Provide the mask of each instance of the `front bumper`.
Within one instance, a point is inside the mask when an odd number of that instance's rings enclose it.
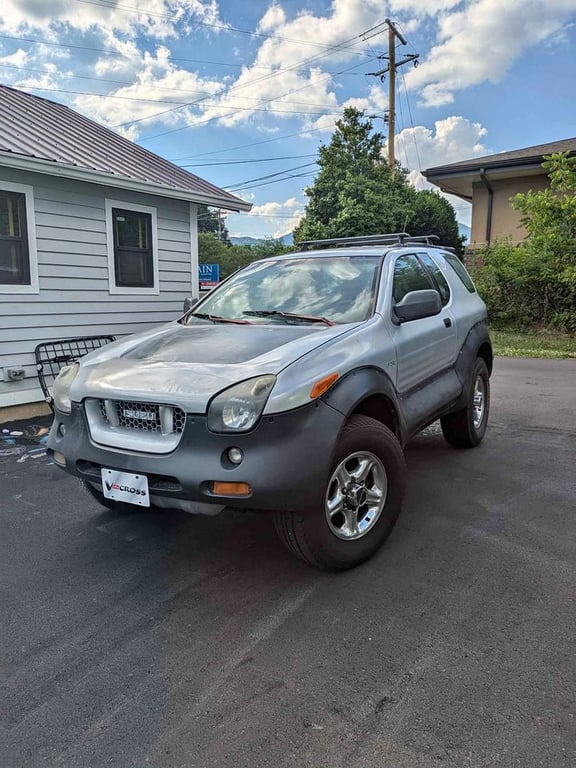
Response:
[[[334,448],[346,417],[319,399],[308,405],[282,414],[263,417],[253,430],[244,434],[215,434],[208,430],[205,416],[188,415],[181,439],[176,449],[168,454],[154,454],[116,449],[96,444],[91,438],[83,407],[73,402],[71,414],[56,413],[48,441],[48,452],[62,454],[66,460],[65,470],[100,487],[101,467],[148,475],[151,500],[162,499],[162,506],[182,506],[181,500],[211,505],[271,510],[303,510],[322,504]],[[250,494],[242,497],[214,495],[211,484],[215,482],[248,483],[252,490]],[[227,458],[227,450],[232,447],[240,448],[245,456],[239,465],[232,465]]]

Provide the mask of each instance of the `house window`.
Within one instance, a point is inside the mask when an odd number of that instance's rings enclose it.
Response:
[[[133,294],[155,294],[159,293],[157,254],[157,216],[155,208],[116,201],[106,200],[106,213],[108,237],[109,278],[110,293]]]
[[[0,293],[36,293],[38,288],[33,193],[32,187],[26,185],[0,182]]]
[[[4,284],[25,285],[30,284],[30,275],[26,216],[25,195],[20,193],[0,191],[0,282]]]
[[[114,208],[112,214],[114,240],[115,282],[118,287],[154,287],[154,281],[151,214]]]

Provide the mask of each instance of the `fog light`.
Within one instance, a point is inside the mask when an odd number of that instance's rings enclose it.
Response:
[[[65,436],[66,428],[64,424],[60,422],[57,429],[57,433],[58,437],[62,438]]]
[[[249,484],[241,482],[237,483],[227,482],[222,482],[214,481],[212,484],[212,491],[214,495],[227,496],[247,496],[251,494],[252,490]]]
[[[57,464],[61,466],[66,466],[66,460],[65,456],[61,453],[56,451],[54,451],[52,455],[53,461]]]
[[[243,458],[243,453],[241,449],[232,447],[228,451],[228,458],[231,463],[238,465],[242,462]]]

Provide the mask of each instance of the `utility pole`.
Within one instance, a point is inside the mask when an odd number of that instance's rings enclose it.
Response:
[[[402,45],[407,45],[407,41],[399,31],[391,20],[387,18],[385,22],[388,28],[388,55],[383,55],[377,58],[384,59],[388,59],[388,66],[376,72],[368,73],[369,75],[378,76],[382,82],[386,73],[389,73],[389,91],[388,124],[388,163],[393,168],[395,164],[395,150],[394,146],[395,128],[395,104],[396,82],[396,70],[401,66],[409,62],[413,62],[416,67],[419,54],[408,54],[399,61],[396,61],[396,54],[395,49],[396,37]]]

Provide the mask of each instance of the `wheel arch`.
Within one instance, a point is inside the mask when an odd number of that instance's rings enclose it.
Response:
[[[406,428],[399,402],[393,383],[383,371],[373,366],[352,371],[340,379],[323,398],[326,403],[340,412],[348,419],[353,415],[363,415],[374,419],[389,428],[402,444],[405,440]]]
[[[487,341],[484,341],[478,350],[478,357],[481,357],[485,362],[490,376],[492,374],[493,364],[493,352],[491,344]]]

